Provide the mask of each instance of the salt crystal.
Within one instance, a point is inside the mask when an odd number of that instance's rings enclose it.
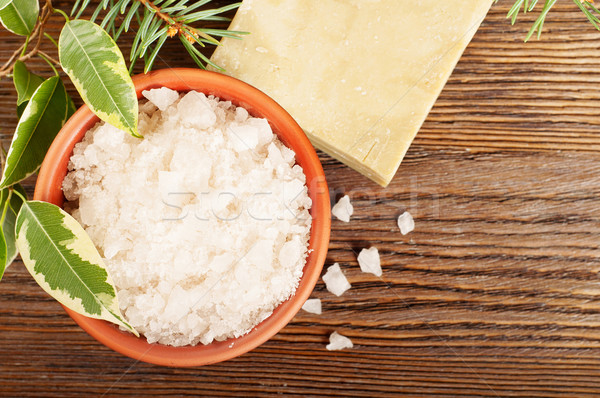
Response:
[[[212,271],[220,274],[225,272],[229,270],[232,266],[234,264],[235,258],[232,253],[223,253],[225,254],[215,256],[209,266]]]
[[[353,348],[353,344],[351,340],[347,337],[342,335],[335,331],[329,336],[330,343],[326,347],[326,349],[331,351],[336,350],[342,350],[348,348]]]
[[[362,272],[371,273],[377,276],[382,276],[382,269],[380,263],[380,258],[379,253],[377,248],[372,247],[368,249],[362,249],[357,258],[360,267]]]
[[[184,174],[180,172],[166,171],[158,171],[158,191],[163,202],[169,206],[181,206],[187,199],[186,191],[183,185]]]
[[[350,222],[350,217],[353,213],[353,206],[351,205],[349,196],[345,195],[334,205],[332,209],[332,213],[335,217],[344,222]]]
[[[319,315],[322,313],[322,307],[321,300],[319,299],[309,299],[303,304],[302,309],[307,312]]]
[[[286,242],[280,250],[278,258],[281,265],[285,268],[290,268],[296,261],[302,249],[300,242],[296,239]]]
[[[245,257],[244,257],[248,262],[266,270],[270,267],[273,261],[273,248],[274,244],[273,240],[261,239],[253,246]],[[301,246],[296,253],[292,253],[291,255],[298,256],[301,250]],[[289,265],[289,267],[293,267],[294,262],[294,257],[291,257],[292,261],[292,265]]]
[[[180,98],[178,92],[165,87],[162,87],[157,89],[143,90],[142,95],[155,105],[160,111],[164,111],[170,106],[177,100]]]
[[[340,296],[352,286],[350,284],[341,270],[338,263],[334,263],[334,265],[328,267],[326,274],[322,278],[326,285],[327,290],[336,295],[336,296]]]
[[[194,91],[191,91],[182,97],[177,105],[181,120],[186,128],[207,129],[215,124],[217,120],[217,117],[214,110],[208,100],[205,94]]]
[[[229,138],[233,145],[234,150],[237,152],[241,152],[249,150],[254,150],[257,146],[259,142],[259,131],[256,127],[248,125],[238,126],[233,125],[228,130]]]
[[[249,116],[248,112],[245,108],[239,107],[237,107],[235,113],[235,121],[239,123],[241,122],[245,122],[248,118]]]
[[[397,222],[399,227],[402,234],[405,235],[409,233],[414,230],[415,225],[414,220],[411,214],[407,211],[404,212],[404,213],[399,216]]]

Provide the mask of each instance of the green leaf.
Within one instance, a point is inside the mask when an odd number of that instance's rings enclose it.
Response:
[[[28,103],[28,101],[25,102],[19,105],[17,105],[17,115],[19,119],[20,119]]]
[[[8,259],[7,261],[8,256],[7,251],[7,245],[5,237],[3,231],[0,231],[0,243],[0,280],[1,280],[7,265]]]
[[[6,159],[6,163],[0,183],[0,189],[5,188],[23,180],[36,171],[41,164],[55,136],[73,112],[69,97],[63,84],[59,77],[54,76],[41,84],[34,93],[26,107],[19,121]]]
[[[18,253],[16,246],[15,228],[16,218],[23,202],[18,195],[12,193],[6,188],[0,191],[0,213],[3,214],[4,219],[0,226],[0,280],[5,270],[14,260]],[[12,187],[24,197],[27,197],[24,189],[18,184]]]
[[[25,65],[22,61],[16,61],[14,65],[13,74],[13,82],[18,95],[17,106],[29,100],[37,88],[44,80],[43,78],[28,71]]]
[[[59,207],[49,203],[37,201],[26,201],[22,206],[16,221],[17,246],[26,267],[36,281],[48,294],[73,311],[92,318],[103,319],[126,328],[137,336],[140,336],[125,320],[119,309],[115,287],[101,257],[86,232],[77,221]]]
[[[61,33],[59,41],[59,57],[64,71],[68,74],[84,101],[99,118],[116,127],[127,132],[136,137],[141,137],[137,132],[138,112],[138,104],[137,97],[133,83],[129,74],[122,54],[114,41],[100,26],[85,20],[74,20],[66,23]]]
[[[0,21],[5,28],[15,34],[26,36],[31,34],[36,24],[39,12],[39,7],[38,0],[12,0],[4,3],[8,3],[3,7],[0,3]]]

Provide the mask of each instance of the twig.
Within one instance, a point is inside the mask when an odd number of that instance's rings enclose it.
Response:
[[[159,18],[163,20],[169,27],[167,33],[169,37],[173,37],[176,35],[182,36],[191,43],[194,43],[199,36],[213,39],[210,36],[197,31],[193,28],[177,21],[168,14],[162,12],[161,7],[156,5],[150,0],[137,0],[143,5],[151,11]]]
[[[59,66],[61,65],[59,60],[57,60],[49,55],[45,52],[41,50],[38,50],[38,54],[43,56],[48,60],[54,64],[55,66]]]
[[[60,63],[40,50],[40,46],[43,38],[45,25],[52,13],[53,9],[51,0],[46,0],[45,4],[42,9],[41,15],[37,23],[28,40],[24,43],[16,50],[13,53],[9,59],[0,69],[0,79],[8,75],[12,72],[14,65],[16,61],[25,61],[35,56],[40,53],[42,54],[52,62],[60,66]],[[27,44],[35,40],[36,38],[35,45],[30,51],[23,55],[21,55],[26,48]]]

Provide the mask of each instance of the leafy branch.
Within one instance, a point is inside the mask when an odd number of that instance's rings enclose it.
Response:
[[[596,29],[600,30],[600,11],[594,4],[594,0],[573,0],[573,1],[593,25]],[[526,43],[537,31],[537,38],[539,39],[541,35],[544,23],[549,13],[558,0],[545,0],[545,1],[540,14],[530,29],[525,39]],[[511,20],[511,24],[515,24],[522,9],[523,14],[533,11],[539,0],[516,0],[507,15],[507,18]]]
[[[25,37],[25,41],[9,58],[1,68],[2,77],[11,74],[17,94],[16,112],[19,119],[8,153],[1,156],[2,170],[0,181],[0,278],[19,252],[27,269],[42,288],[62,304],[81,314],[110,321],[138,335],[120,313],[115,288],[100,255],[88,235],[75,219],[53,204],[29,200],[20,183],[38,170],[54,138],[75,111],[75,107],[55,66],[60,66],[69,77],[88,107],[101,119],[137,137],[138,102],[135,89],[120,49],[108,33],[95,23],[81,19],[70,20],[64,12],[53,8],[51,0],[46,0],[40,11],[38,0],[0,0],[0,23],[10,32]],[[54,71],[54,76],[46,79],[30,72],[24,62],[37,55],[46,60]],[[58,42],[44,32],[45,24],[54,12],[61,14],[66,20]],[[44,36],[58,47],[59,61],[39,49]]]
[[[36,24],[32,32],[21,46],[17,48],[5,63],[0,68],[0,79],[12,73],[16,61],[26,61],[38,55],[51,64],[52,67],[60,65],[59,61],[54,58],[40,49],[43,37],[49,37],[44,31],[45,25],[49,18],[53,13],[54,11],[51,0],[46,0]],[[34,46],[27,53],[28,45],[35,40]]]

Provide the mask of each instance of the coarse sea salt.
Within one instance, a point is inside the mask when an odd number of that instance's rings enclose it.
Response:
[[[414,220],[411,214],[407,211],[403,212],[398,218],[397,223],[403,236],[413,231],[415,226]]]
[[[353,213],[353,207],[351,203],[350,204],[350,199],[348,195],[345,195],[334,205],[331,211],[334,216],[340,220],[344,222],[349,222],[350,218]]]
[[[309,299],[303,304],[302,309],[307,312],[319,315],[322,313],[322,304],[320,299]]]
[[[275,307],[295,293],[306,260],[311,221],[309,211],[311,204],[302,167],[295,164],[295,154],[274,135],[267,121],[249,116],[246,110],[214,97],[195,92],[180,94],[166,88],[144,91],[148,102],[140,101],[139,130],[145,139],[137,139],[108,124],[100,123],[88,131],[82,141],[75,146],[63,187],[72,214],[84,227],[100,251],[116,286],[121,310],[131,325],[146,337],[148,341],[175,346],[205,344],[243,335],[271,314]]]
[[[330,344],[326,345],[326,349],[331,351],[336,350],[340,350],[348,348],[353,348],[353,344],[351,340],[347,337],[342,335],[335,331],[329,336]]]
[[[376,247],[372,247],[368,249],[362,249],[357,258],[360,267],[362,272],[371,273],[377,276],[382,276],[382,269],[380,263],[380,258],[378,250]]]
[[[327,290],[336,295],[336,296],[340,296],[351,287],[351,285],[343,273],[338,263],[334,263],[332,266],[328,267],[327,271],[322,278],[326,285]]]

